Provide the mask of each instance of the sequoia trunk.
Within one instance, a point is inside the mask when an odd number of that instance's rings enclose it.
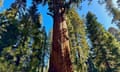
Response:
[[[65,16],[64,18],[64,14],[61,13],[61,9],[60,11],[56,13],[53,17],[54,20],[53,31],[52,49],[50,57],[50,63],[49,72],[73,72],[72,69],[72,64],[70,58],[70,49],[69,44],[68,31]]]

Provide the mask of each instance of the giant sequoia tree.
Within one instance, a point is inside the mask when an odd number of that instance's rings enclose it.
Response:
[[[93,58],[92,61],[93,59],[94,64],[98,71],[99,72],[119,72],[120,68],[120,57],[119,59],[120,51],[120,45],[118,41],[117,43],[117,41],[109,32],[105,31],[105,30],[100,23],[97,22],[95,15],[94,15],[90,12],[89,11],[86,17],[87,18],[86,23],[88,34],[89,39],[90,37],[92,47],[91,50]]]
[[[77,6],[81,1],[82,0],[73,0],[75,1],[71,0],[48,0],[50,1],[44,0],[43,3],[47,2],[49,7],[49,12],[51,13],[47,13],[53,17],[53,36],[52,40],[53,38],[52,42],[53,41],[52,45],[52,49],[50,57],[50,63],[49,72],[73,72],[72,65],[70,58],[70,49],[69,45],[68,32],[66,21],[65,16],[66,18],[66,10],[67,12],[69,7],[70,8],[73,4]],[[36,0],[37,3],[42,3],[42,1],[40,0]]]
[[[77,3],[75,4],[79,3],[80,0],[75,1],[71,0],[70,1],[60,0],[59,1],[55,0],[50,0],[52,1],[48,2],[49,7],[50,11],[53,16],[53,23],[54,21],[53,28],[53,38],[52,42],[53,40],[52,46],[52,50],[50,58],[50,63],[49,72],[73,72],[72,65],[70,58],[70,49],[68,35],[68,31],[65,17],[65,13],[68,9],[66,8],[71,6],[70,5],[73,3]]]

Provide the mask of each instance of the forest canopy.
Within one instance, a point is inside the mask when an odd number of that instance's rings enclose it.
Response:
[[[119,10],[120,4],[120,0],[13,0],[15,1],[7,0],[0,0],[0,72],[119,72],[120,70],[120,8]],[[103,13],[99,13],[104,10],[108,11]],[[103,22],[106,23],[110,22],[110,24],[102,24]],[[111,27],[111,23],[115,25]],[[107,15],[107,17],[104,17],[104,15]],[[101,19],[102,21],[100,22],[100,17]],[[106,18],[109,18],[105,20],[104,19]],[[51,25],[49,24],[54,23]]]

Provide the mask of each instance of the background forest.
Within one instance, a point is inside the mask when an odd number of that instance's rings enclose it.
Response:
[[[120,72],[120,7],[120,0],[0,0],[0,72]],[[107,17],[98,12],[100,11],[99,6],[105,10],[106,10],[107,16],[108,19],[104,20]],[[9,7],[4,9],[4,6],[5,8],[8,1],[9,3]],[[95,8],[97,8],[98,7],[98,11],[93,12]],[[44,15],[45,13],[49,16],[48,18]],[[101,24],[103,23],[111,23],[109,24]],[[43,25],[43,21],[45,21],[44,23]]]

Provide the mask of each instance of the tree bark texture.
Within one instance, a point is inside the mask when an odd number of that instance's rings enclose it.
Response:
[[[62,9],[58,11],[53,17],[54,20],[53,31],[52,49],[50,57],[50,59],[49,72],[73,72],[72,65],[70,57],[70,49],[69,44],[68,31],[65,16],[64,18],[64,14],[61,13]]]

